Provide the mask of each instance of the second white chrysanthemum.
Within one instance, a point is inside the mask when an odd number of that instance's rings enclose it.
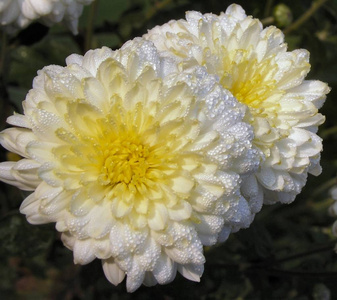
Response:
[[[309,53],[305,50],[296,50],[288,53],[282,32],[273,26],[264,29],[260,21],[247,15],[239,5],[233,4],[225,12],[219,15],[207,14],[203,15],[198,12],[187,12],[186,20],[172,21],[162,26],[154,27],[145,37],[153,41],[163,55],[173,57],[184,64],[186,68],[202,65],[206,67],[209,73],[218,75],[224,88],[229,89],[238,100],[249,107],[245,120],[253,126],[255,135],[254,146],[260,150],[262,163],[257,173],[247,178],[242,185],[242,192],[249,198],[257,202],[273,203],[277,202],[290,203],[305,185],[308,172],[316,175],[320,173],[319,159],[322,148],[322,141],[316,134],[318,126],[324,122],[324,118],[318,111],[324,102],[329,89],[325,82],[304,80],[310,68]]]
[[[77,33],[78,19],[82,13],[83,6],[89,4],[95,0],[3,0],[0,4],[0,25],[9,33],[15,33],[19,28],[24,28],[34,21],[40,21],[48,26],[63,21],[75,35]]]
[[[22,203],[21,210],[32,224],[55,222],[66,246],[73,250],[75,263],[86,264],[96,258],[102,259],[104,272],[112,283],[119,284],[127,273],[127,289],[132,292],[143,283],[148,285],[169,283],[178,271],[186,278],[198,281],[203,272],[203,245],[213,245],[219,240],[225,240],[230,232],[250,225],[255,211],[240,193],[241,176],[255,170],[259,163],[257,152],[252,147],[253,132],[251,126],[242,121],[246,108],[219,85],[215,76],[208,75],[204,68],[196,68],[193,73],[181,72],[173,60],[160,58],[155,47],[150,41],[137,40],[126,43],[120,50],[114,52],[106,48],[90,51],[85,56],[73,55],[67,58],[67,67],[49,66],[40,71],[24,103],[24,115],[15,114],[8,119],[9,123],[18,127],[3,130],[0,143],[10,151],[17,153],[25,158],[17,162],[4,162],[0,164],[0,179],[25,190],[36,190]]]

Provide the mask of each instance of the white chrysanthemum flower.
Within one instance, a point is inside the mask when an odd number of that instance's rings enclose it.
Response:
[[[127,289],[132,292],[141,285],[165,284],[174,279],[177,271],[190,280],[199,281],[204,265],[203,245],[213,245],[219,240],[225,240],[230,232],[249,226],[254,216],[246,200],[240,193],[240,175],[255,171],[259,163],[259,155],[252,145],[253,131],[251,126],[242,121],[246,108],[218,84],[216,76],[209,76],[201,66],[192,73],[181,72],[173,60],[159,57],[156,49],[151,42],[139,39],[127,43],[119,50],[114,52],[106,48],[87,52],[84,56],[72,55],[67,58],[67,67],[49,66],[39,72],[23,104],[25,115],[15,114],[8,118],[8,123],[19,127],[5,129],[1,134],[1,145],[25,158],[17,162],[4,162],[0,164],[0,179],[24,190],[36,190],[22,203],[21,210],[32,224],[55,222],[66,246],[74,251],[74,263],[86,264],[96,258],[102,259],[104,273],[113,284],[119,284],[127,273]]]
[[[73,33],[77,34],[78,19],[82,13],[84,5],[88,5],[95,0],[2,0],[0,4],[0,23],[8,33],[15,33],[19,28],[24,28],[34,21],[38,20],[49,26],[62,21],[66,24]]]
[[[306,50],[297,50],[287,53],[287,46],[284,42],[284,36],[280,30],[272,26],[264,29],[260,21],[246,15],[241,6],[233,4],[225,12],[219,15],[207,14],[203,15],[198,12],[187,12],[185,20],[171,21],[162,26],[158,26],[148,32],[146,38],[152,40],[163,55],[172,57],[183,62],[186,68],[201,65],[206,67],[208,72],[219,76],[221,84],[232,92],[235,97],[249,108],[245,118],[254,128],[254,146],[261,151],[262,163],[257,173],[247,178],[242,185],[242,192],[255,201],[270,203],[279,202],[290,203],[305,185],[308,172],[317,176],[321,171],[319,163],[322,146],[321,140],[316,134],[318,126],[324,122],[324,118],[318,111],[324,101],[329,90],[328,86],[323,82],[304,79],[310,69],[309,54]]]

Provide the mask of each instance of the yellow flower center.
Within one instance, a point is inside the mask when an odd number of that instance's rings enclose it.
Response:
[[[265,105],[264,101],[274,93],[277,88],[276,83],[274,79],[274,75],[277,71],[278,67],[273,58],[266,59],[259,62],[256,58],[251,58],[250,51],[241,49],[230,52],[226,55],[222,55],[223,59],[222,66],[222,75],[220,79],[221,84],[227,89],[229,89],[236,98],[241,102],[247,105],[251,108],[258,109],[263,108]]]
[[[107,176],[112,184],[123,182],[127,184],[132,180],[134,181],[135,179],[144,177],[145,174],[148,167],[146,160],[148,153],[148,149],[139,144],[130,143],[129,141],[125,141],[121,143],[119,142],[115,143],[114,147],[108,152],[108,156],[104,164],[104,168],[107,172]]]
[[[246,81],[240,81],[234,82],[232,87],[230,89],[234,96],[241,102],[251,107],[258,108],[260,104],[263,100],[267,98],[270,91],[274,89],[275,86],[273,81],[265,82],[261,75],[262,74],[254,74],[250,80]]]
[[[148,147],[143,145],[138,141],[127,140],[117,140],[108,145],[108,149],[104,153],[105,158],[102,170],[105,177],[105,181],[113,185],[120,183],[124,183],[127,184],[132,183],[136,185],[141,182],[146,176],[147,171],[151,164],[150,151]]]

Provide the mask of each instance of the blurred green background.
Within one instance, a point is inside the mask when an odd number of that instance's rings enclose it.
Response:
[[[283,0],[247,0],[235,2],[243,6],[247,14],[261,19],[265,25],[276,25],[284,30],[289,49],[304,48],[310,51],[312,68],[308,78],[326,81],[332,89],[322,110],[327,122],[320,128],[320,136],[324,138],[324,151],[322,155],[323,174],[318,177],[310,176],[306,187],[293,204],[265,206],[257,216],[250,228],[231,235],[226,243],[205,250],[206,256],[205,272],[200,283],[191,282],[179,275],[170,285],[147,288],[143,286],[133,294],[127,294],[124,282],[116,288],[106,280],[99,260],[85,266],[73,265],[72,253],[63,246],[53,224],[38,226],[30,225],[18,211],[18,207],[27,194],[0,182],[0,299],[166,299],[312,299],[322,300],[337,299],[337,254],[333,251],[337,240],[330,231],[335,218],[328,215],[328,208],[333,202],[329,195],[329,190],[336,182],[337,156],[337,108],[335,102],[337,87],[337,0]],[[5,119],[15,111],[22,112],[21,103],[30,87],[38,69],[50,64],[64,65],[66,57],[73,53],[83,54],[87,49],[107,46],[116,49],[129,39],[144,34],[149,29],[173,19],[183,18],[186,10],[194,10],[218,14],[233,2],[222,0],[100,0],[85,9],[80,21],[79,36],[74,36],[61,24],[50,29],[35,23],[12,38],[1,34],[0,83],[0,129],[6,128]],[[1,148],[0,160],[14,159],[10,154]],[[308,17],[304,23],[303,15]]]

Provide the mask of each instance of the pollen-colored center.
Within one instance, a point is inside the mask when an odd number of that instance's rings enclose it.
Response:
[[[241,102],[251,107],[258,108],[259,104],[268,97],[268,95],[273,88],[275,84],[271,81],[269,82],[265,82],[264,78],[262,78],[261,74],[255,74],[250,80],[244,81],[240,81],[234,82],[230,90],[237,99]]]
[[[127,139],[122,140],[118,139],[105,146],[104,157],[105,157],[102,169],[105,184],[115,185],[119,183],[138,185],[140,183],[147,177],[147,172],[151,164],[150,152],[149,148],[138,141]]]
[[[222,67],[221,83],[225,88],[230,90],[235,97],[241,102],[247,105],[251,108],[258,109],[264,107],[264,101],[270,97],[276,91],[276,83],[274,79],[274,75],[277,71],[278,68],[276,63],[272,59],[266,59],[260,62],[256,59],[251,59],[249,51],[238,50],[234,53],[229,53],[229,55],[224,56]]]

